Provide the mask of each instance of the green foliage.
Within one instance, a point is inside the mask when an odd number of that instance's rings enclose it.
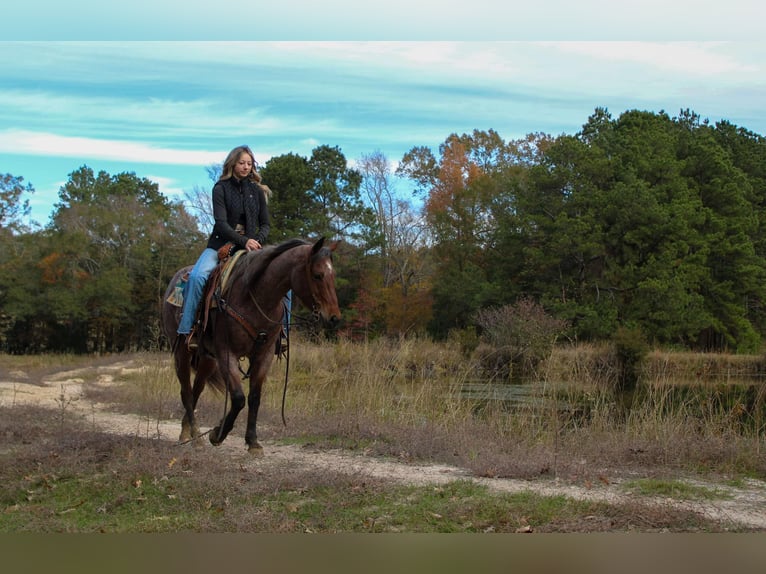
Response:
[[[6,317],[3,334],[3,343],[6,350],[17,352],[36,350],[110,351],[145,348],[156,344],[159,302],[168,280],[178,267],[190,263],[189,246],[202,240],[192,219],[180,205],[173,205],[159,193],[157,185],[128,172],[111,176],[103,171],[96,176],[90,168],[85,166],[72,173],[60,191],[60,200],[47,228],[33,237],[21,235],[14,240],[17,256],[7,262],[7,269],[16,272],[15,279],[24,278],[24,283],[9,283],[3,298],[3,312]],[[35,334],[33,338],[19,334],[30,330]]]
[[[520,189],[518,202],[524,248],[523,284],[553,308],[562,309],[573,322],[574,335],[584,339],[609,337],[619,322],[637,324],[658,343],[752,350],[757,343],[753,322],[762,323],[760,303],[763,299],[765,260],[758,256],[760,208],[747,199],[752,196],[752,185],[718,142],[714,128],[697,123],[689,113],[673,120],[663,113],[628,111],[615,121],[603,110],[597,110],[578,135],[558,137],[530,172],[530,185]]]
[[[307,158],[290,153],[269,159],[260,170],[263,180],[272,190],[273,194],[269,202],[269,210],[272,226],[269,241],[274,242],[296,237],[305,238],[315,235],[316,222],[320,219],[320,206],[310,200],[309,192],[314,182],[313,172]]]
[[[26,227],[21,218],[28,215],[30,211],[29,198],[24,196],[34,193],[34,189],[31,184],[23,185],[24,178],[16,176],[7,173],[0,176],[0,236],[4,235],[8,232],[17,232],[22,230]]]
[[[261,171],[264,181],[274,192],[270,207],[275,235],[269,239],[275,241],[291,237],[311,238],[324,235],[332,239],[342,239],[349,242],[357,242],[369,235],[367,230],[373,225],[374,219],[371,210],[364,205],[360,197],[361,174],[347,166],[347,160],[339,148],[324,145],[313,149],[310,159],[292,153],[272,158],[265,165]]]
[[[570,325],[566,335],[580,341],[609,341],[621,325],[635,325],[653,344],[745,352],[759,351],[766,328],[766,139],[725,121],[712,125],[688,109],[676,116],[630,109],[616,118],[598,107],[577,133],[554,137],[539,133],[506,142],[494,130],[449,135],[436,152],[418,145],[403,155],[395,173],[414,184],[413,196],[423,200],[422,213],[393,195],[383,154],[362,158],[359,170],[350,167],[339,147],[318,145],[307,158],[291,153],[270,159],[260,171],[273,192],[270,202],[273,242],[292,237],[312,238],[322,235],[343,241],[336,268],[341,306],[372,335],[424,332],[443,339],[451,330],[468,328],[478,310],[530,298]],[[0,342],[4,350],[68,348],[111,350],[156,344],[157,304],[166,280],[176,268],[192,262],[204,239],[190,213],[161,196],[156,185],[131,173],[112,175],[83,166],[69,175],[47,228],[33,230],[23,225],[33,187],[7,173],[0,182]]]
[[[648,479],[633,480],[625,482],[622,486],[627,490],[634,491],[643,496],[652,496],[670,498],[684,500],[725,500],[731,498],[730,494],[718,488],[710,488],[703,486],[699,486],[676,480]]]
[[[448,136],[436,155],[427,148],[415,147],[403,157],[397,172],[411,179],[426,201],[425,212],[434,240],[434,315],[430,332],[438,336],[467,324],[466,317],[482,307],[507,303],[528,295],[571,323],[569,335],[580,340],[608,340],[621,324],[635,324],[658,344],[679,344],[698,349],[732,349],[744,352],[756,351],[766,330],[766,235],[766,148],[762,137],[724,122],[712,127],[688,109],[671,119],[667,114],[630,110],[615,118],[599,107],[577,134],[554,138],[531,134],[524,140],[505,142],[493,131]]]
[[[309,161],[314,177],[314,184],[310,192],[311,199],[321,206],[320,219],[314,232],[362,246],[372,241],[376,234],[369,231],[377,225],[372,210],[363,203],[360,193],[362,177],[357,170],[348,168],[346,159],[339,148],[324,145],[313,149]]]

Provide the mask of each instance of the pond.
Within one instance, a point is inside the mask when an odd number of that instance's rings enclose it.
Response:
[[[634,394],[602,393],[587,392],[571,383],[530,381],[522,383],[501,383],[476,379],[459,383],[456,388],[462,398],[475,402],[477,412],[490,404],[499,405],[504,412],[522,411],[541,414],[554,411],[583,420],[589,418],[593,408],[617,408],[625,414],[639,408],[645,408],[654,414],[671,417],[681,416],[702,421],[726,421],[734,430],[766,432],[766,384],[761,376],[735,380],[731,378],[718,378],[716,383],[709,380],[705,382],[639,385]]]
[[[472,401],[480,405],[485,405],[489,403],[501,403],[502,408],[509,411],[523,409],[530,411],[537,410],[550,409],[555,406],[559,411],[569,411],[582,408],[592,400],[591,395],[573,388],[571,384],[563,383],[553,384],[549,382],[533,381],[514,383],[502,383],[478,380],[462,382],[457,388],[461,398]]]

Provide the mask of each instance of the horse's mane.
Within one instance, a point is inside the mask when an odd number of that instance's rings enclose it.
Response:
[[[310,243],[301,239],[290,239],[279,244],[267,246],[260,250],[251,251],[242,255],[232,271],[229,278],[229,283],[232,284],[238,283],[246,285],[251,285],[260,277],[272,261],[280,255],[296,247],[307,245]]]

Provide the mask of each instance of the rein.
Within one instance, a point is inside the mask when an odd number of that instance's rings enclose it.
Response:
[[[216,295],[216,300],[219,308],[238,322],[252,338],[255,344],[263,344],[263,332],[256,332],[254,327],[244,316],[231,306],[222,298],[219,292]],[[285,354],[285,373],[281,409],[281,416],[284,427],[286,426],[285,409],[286,397],[289,375],[289,358],[290,354],[289,329],[287,329],[285,334],[287,339],[287,350]],[[274,321],[266,314],[258,303],[253,293],[248,294],[258,310],[266,321],[272,324],[277,324],[281,325],[282,321]],[[253,365],[249,365],[246,372],[240,368],[240,372],[244,378],[249,377]]]
[[[229,304],[222,296],[222,290],[220,284],[213,294],[219,310],[224,312],[226,316],[233,318],[248,334],[256,345],[262,344],[265,337],[265,331],[257,331],[250,321],[243,315]],[[287,349],[285,353],[285,374],[282,397],[281,414],[283,425],[286,426],[285,410],[286,396],[289,377],[290,349],[290,337],[289,328],[284,331],[287,339]],[[282,319],[276,321],[266,314],[258,302],[253,291],[249,291],[248,295],[258,311],[265,321],[273,325],[282,325]],[[314,307],[310,318],[291,313],[291,317],[303,323],[316,323],[319,318],[319,310]],[[244,371],[240,368],[243,379],[250,376],[252,365],[248,365],[248,371]],[[226,402],[228,398],[228,386],[227,384],[224,408],[224,414],[226,411]],[[284,313],[288,312],[283,302]],[[211,432],[207,431],[202,436]]]
[[[308,324],[309,323],[316,323],[319,319],[319,311],[315,306],[312,310],[311,317],[304,317],[291,311],[291,316],[299,320],[297,322]],[[252,301],[264,319],[270,323],[275,324],[281,324],[282,320],[274,321],[263,311],[252,292],[248,293]],[[243,316],[242,320],[244,320]]]

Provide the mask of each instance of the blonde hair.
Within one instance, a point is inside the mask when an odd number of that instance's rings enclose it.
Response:
[[[257,171],[257,163],[251,149],[247,145],[242,145],[236,147],[229,152],[223,164],[222,170],[222,174],[219,180],[223,180],[231,178],[233,174],[234,167],[243,153],[247,153],[251,158],[253,167],[249,176],[250,180],[256,183],[260,183],[262,178]]]

